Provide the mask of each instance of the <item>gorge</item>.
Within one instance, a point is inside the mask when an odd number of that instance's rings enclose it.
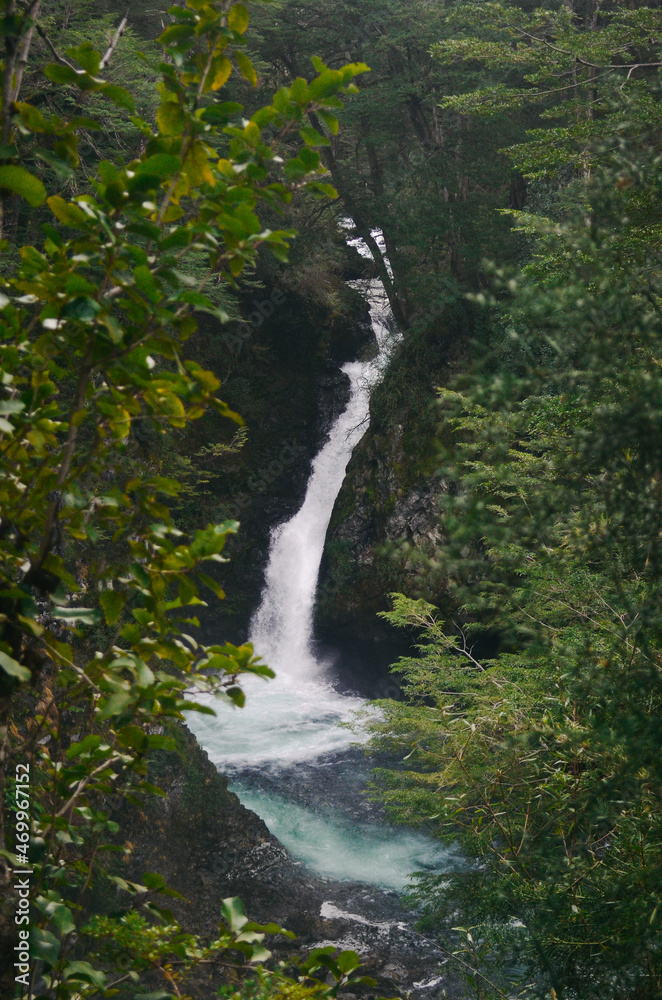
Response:
[[[257,679],[246,683],[247,710],[191,718],[194,733],[215,764],[232,779],[231,787],[245,804],[258,813],[289,850],[320,874],[369,882],[401,890],[414,870],[442,865],[443,853],[423,836],[374,823],[352,824],[352,810],[359,813],[357,779],[362,771],[367,785],[369,762],[362,766],[359,755],[342,752],[361,735],[346,728],[365,705],[363,699],[339,689],[332,650],[323,655],[315,646],[313,630],[315,596],[327,529],[352,451],[368,427],[370,392],[382,374],[396,338],[386,294],[379,278],[353,283],[367,297],[377,353],[367,361],[352,361],[341,366],[351,385],[347,407],[336,419],[313,463],[303,505],[290,520],[273,528],[262,600],[251,621],[250,639],[257,654],[276,671],[276,679],[265,684]],[[334,773],[337,785],[328,799],[329,781],[316,782],[316,767]],[[349,241],[367,258],[371,252],[359,237]],[[319,783],[321,793],[306,802],[308,792]],[[378,247],[384,243],[380,232],[371,233]],[[355,772],[353,783],[346,774],[348,768]]]
[[[184,0],[174,5],[138,0],[127,14],[112,0],[3,0],[0,20],[0,994],[24,1000],[374,1000],[395,995],[430,1000],[657,1000],[662,994],[662,277],[660,238],[662,175],[662,14],[644,0],[444,0]]]

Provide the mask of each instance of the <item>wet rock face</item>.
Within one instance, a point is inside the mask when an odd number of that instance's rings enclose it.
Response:
[[[437,387],[452,385],[459,372],[467,370],[473,322],[472,313],[463,307],[428,317],[422,313],[412,319],[390,361],[382,382],[375,389],[371,398],[370,427],[353,454],[330,524],[321,571],[317,623],[327,641],[359,642],[367,637],[383,643],[394,633],[375,615],[388,607],[387,593],[397,591],[423,597],[442,608],[449,603],[444,581],[422,582],[414,569],[419,556],[431,554],[445,543],[439,500],[451,485],[440,477],[440,440],[450,443],[450,429],[442,426]],[[415,560],[399,548],[402,543],[414,548]]]
[[[356,449],[335,506],[329,530],[321,569],[317,615],[318,626],[325,638],[348,639],[370,636],[379,643],[393,632],[376,618],[388,605],[386,595],[393,590],[408,592],[416,586],[413,561],[398,548],[403,544],[414,548],[420,554],[432,554],[444,541],[438,502],[449,486],[435,475],[425,471],[425,465],[434,466],[434,458],[416,467],[403,425],[395,423],[385,429],[373,428]]]
[[[404,909],[396,892],[350,882],[338,882],[313,875],[287,853],[256,815],[243,807],[190,733],[182,729],[179,753],[160,751],[154,763],[152,778],[166,793],[164,798],[150,798],[141,814],[130,808],[120,818],[123,839],[133,842],[134,850],[123,874],[138,879],[147,871],[156,871],[186,899],[164,901],[187,930],[211,939],[218,925],[222,898],[240,895],[250,918],[261,922],[274,921],[297,934],[297,942],[274,938],[266,942],[279,959],[323,945],[356,950],[364,960],[364,973],[378,979],[377,989],[360,991],[362,997],[410,995],[413,1000],[436,1000],[444,995],[459,999],[462,995],[443,948],[414,929],[415,915]],[[198,1000],[208,1000],[221,981],[222,971],[202,969],[187,990]]]
[[[349,379],[340,369],[345,362],[373,353],[377,348],[367,305],[359,293],[337,280],[338,288],[323,302],[306,299],[301,292],[274,287],[264,278],[261,293],[247,292],[241,310],[249,319],[238,328],[245,340],[236,334],[238,346],[223,381],[224,400],[247,420],[247,439],[239,454],[228,462],[229,469],[217,470],[210,488],[216,519],[228,517],[239,521],[242,529],[228,544],[229,563],[219,574],[219,580],[229,597],[208,622],[203,612],[205,628],[234,642],[245,642],[251,613],[258,604],[263,584],[271,529],[292,516],[303,502],[312,462],[338,415],[345,409],[349,395]],[[205,329],[199,362],[212,365],[221,375],[228,358],[223,354],[216,358],[218,330]],[[266,308],[275,292],[281,294],[280,304],[270,312]],[[208,437],[191,447],[210,444]]]

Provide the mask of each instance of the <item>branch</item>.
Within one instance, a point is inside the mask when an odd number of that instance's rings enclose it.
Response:
[[[122,35],[126,28],[128,21],[128,10],[127,13],[122,20],[109,46],[100,63],[99,69],[101,70],[105,69],[113,55]]]
[[[114,764],[123,762],[122,757],[116,756],[104,762],[88,775],[83,778],[78,784],[74,793],[61,809],[56,813],[55,818],[59,818],[63,816],[74,806],[76,801],[88,783],[99,774],[108,769]]]
[[[477,976],[486,983],[504,1000],[508,1000],[508,994],[504,992],[493,982],[475,966],[471,965],[459,957],[458,953],[449,951],[438,943],[437,946],[440,951],[469,971],[472,975]]]
[[[24,15],[24,22],[29,24],[28,28],[22,36],[17,54],[17,60],[15,70],[15,75],[12,90],[12,101],[18,100],[25,70],[27,66],[28,58],[34,32],[36,25],[36,19],[40,12],[41,0],[32,0],[27,9]]]
[[[36,25],[36,29],[39,35],[46,44],[56,61],[62,65],[67,66],[76,72],[77,72],[76,67],[58,53],[50,39],[38,23]]]
[[[525,97],[528,99],[535,99],[554,94],[567,92],[568,90],[586,86],[587,81],[582,80],[576,83],[569,83],[562,87],[543,91],[523,91],[515,96],[520,97]],[[592,83],[609,75],[614,71],[614,67],[605,70],[607,71],[589,82]]]
[[[17,55],[9,34],[5,39],[5,52],[2,91],[2,125],[1,140],[3,144],[9,144],[11,137],[11,118],[12,86],[14,70]],[[7,19],[16,13],[16,0],[11,0],[5,7],[5,15]],[[0,211],[4,200],[0,198]],[[0,237],[2,232],[0,227]]]
[[[455,622],[452,622],[458,630],[462,639],[462,647],[456,646],[452,647],[468,658],[473,665],[478,668],[482,673],[485,669],[480,662],[476,660],[472,653],[473,647],[468,646],[466,635],[463,629]]]
[[[599,64],[583,59],[573,51],[564,49],[554,45],[546,40],[528,32],[518,26],[512,24],[508,26],[530,40],[542,44],[553,51],[573,58],[576,62],[584,66],[596,69],[609,69],[613,70],[620,69],[622,70],[629,69],[631,73],[635,69],[647,67],[658,67],[662,66],[662,62],[658,61],[654,62],[636,63],[632,64],[628,63],[616,64]]]
[[[76,422],[79,412],[83,410],[88,382],[93,369],[92,359],[95,343],[95,337],[91,336],[87,345],[73,402],[70,410],[68,432],[62,460],[58,473],[56,483],[56,490],[60,489],[64,484],[68,476],[75,449],[80,423]],[[50,548],[57,518],[58,504],[58,497],[54,495],[47,510],[44,535],[37,560],[31,560],[31,572],[35,572],[41,568]]]

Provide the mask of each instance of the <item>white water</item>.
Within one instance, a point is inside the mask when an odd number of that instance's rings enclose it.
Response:
[[[379,282],[373,282],[370,291],[371,316],[379,350],[378,357],[374,361],[346,363],[341,369],[350,379],[350,398],[346,408],[333,425],[328,439],[314,460],[303,506],[294,517],[273,531],[262,602],[252,622],[251,638],[256,650],[279,675],[308,680],[320,676],[319,664],[311,647],[313,611],[318,574],[327,530],[336,498],[341,487],[352,451],[367,428],[370,391],[379,376],[389,340],[385,296]]]
[[[441,866],[449,854],[421,834],[337,817],[328,818],[287,798],[287,783],[293,780],[292,764],[313,761],[357,741],[356,733],[340,726],[366,705],[363,699],[337,693],[325,677],[325,664],[316,653],[312,638],[313,614],[318,577],[327,529],[352,451],[368,427],[370,391],[383,372],[394,337],[389,325],[390,313],[386,294],[380,280],[355,283],[367,298],[378,349],[375,360],[345,363],[342,370],[350,380],[350,398],[313,463],[305,498],[299,513],[273,530],[262,600],[252,620],[250,639],[258,655],[276,672],[276,679],[265,683],[251,676],[241,680],[247,697],[245,709],[233,710],[220,706],[216,718],[192,713],[189,724],[214,763],[237,776],[246,768],[283,772],[284,797],[236,783],[232,785],[243,803],[258,813],[291,853],[318,873],[332,878],[364,881],[387,888],[402,889],[412,871]],[[350,241],[364,256],[371,256],[361,240]]]
[[[310,761],[326,753],[336,751],[357,740],[356,734],[338,726],[366,704],[363,699],[337,693],[325,678],[325,664],[315,653],[312,638],[313,614],[318,577],[327,529],[352,451],[368,428],[370,392],[383,372],[393,340],[387,296],[379,280],[356,282],[367,299],[377,344],[377,356],[372,360],[349,362],[341,367],[350,380],[350,397],[346,408],[333,425],[326,441],[313,462],[305,499],[299,511],[288,521],[273,530],[261,604],[252,619],[250,638],[258,655],[276,672],[276,679],[265,683],[255,678],[241,679],[246,695],[246,708],[234,711],[221,708],[217,717],[191,716],[189,724],[214,763],[232,769],[248,766],[276,767],[301,761]],[[352,241],[362,250],[360,241]]]

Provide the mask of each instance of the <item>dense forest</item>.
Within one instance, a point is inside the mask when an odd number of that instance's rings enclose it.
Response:
[[[662,995],[662,300],[660,246],[662,227],[662,16],[655,1],[563,0],[481,3],[470,0],[317,0],[137,2],[128,13],[113,0],[0,0],[2,87],[0,154],[0,540],[0,782],[3,787],[0,924],[6,995],[38,1000],[197,997],[196,968],[213,965],[222,995],[239,999],[376,996],[355,952],[322,947],[275,965],[264,943],[288,929],[248,922],[239,899],[219,901],[219,936],[207,941],[180,924],[168,907],[177,894],[157,872],[128,877],[126,814],[159,793],[151,760],[182,745],[180,723],[194,693],[218,696],[218,714],[245,705],[242,676],[272,677],[241,632],[258,591],[267,531],[297,504],[319,438],[318,398],[334,365],[369,348],[364,304],[349,278],[379,277],[401,337],[371,401],[370,426],[352,460],[331,521],[319,592],[319,626],[340,629],[371,620],[412,646],[392,667],[402,693],[371,718],[371,748],[380,760],[371,793],[398,823],[420,827],[463,853],[460,867],[418,876],[409,894],[427,934],[445,941],[470,998],[649,1000]],[[362,259],[345,244],[346,220],[371,254]],[[227,634],[206,644],[211,611]]]

